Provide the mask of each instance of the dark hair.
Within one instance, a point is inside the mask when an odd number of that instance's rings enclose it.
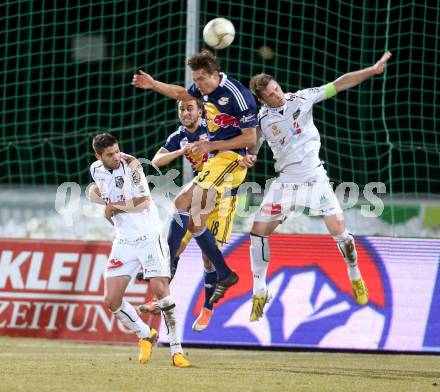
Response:
[[[250,89],[254,95],[255,95],[259,98],[261,98],[261,91],[265,89],[269,83],[271,81],[275,79],[270,75],[263,73],[259,73],[261,74],[254,75],[251,79],[249,85]]]
[[[194,71],[198,70],[203,69],[209,73],[207,74],[212,74],[217,71],[219,73],[221,69],[220,65],[220,61],[213,53],[206,49],[203,50],[196,54],[195,54],[187,60],[187,65]]]
[[[96,135],[93,139],[92,144],[94,151],[98,154],[102,154],[107,147],[110,147],[118,143],[117,139],[115,137],[108,133],[101,133]]]

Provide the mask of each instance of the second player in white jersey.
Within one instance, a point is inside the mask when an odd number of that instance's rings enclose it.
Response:
[[[161,223],[159,219],[157,209],[154,202],[150,197],[150,193],[147,181],[141,167],[135,168],[122,159],[118,168],[113,170],[108,170],[99,159],[91,165],[90,170],[93,179],[97,185],[101,194],[101,198],[107,202],[116,203],[138,197],[146,196],[150,198],[149,208],[145,209],[132,211],[128,214],[124,213],[115,214],[112,218],[115,228],[116,238],[121,239],[133,239],[138,237],[140,233],[157,233]]]
[[[284,172],[294,174],[304,173],[320,165],[319,153],[320,145],[320,135],[313,121],[312,108],[315,103],[322,101],[330,96],[332,90],[326,86],[304,90],[301,90],[296,93],[290,93],[284,94],[285,102],[281,107],[271,107],[264,104],[259,113],[259,123],[258,134],[266,140],[272,151],[275,162],[275,170],[278,172]]]

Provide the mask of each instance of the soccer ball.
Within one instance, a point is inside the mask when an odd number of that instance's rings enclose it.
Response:
[[[203,33],[203,38],[206,44],[211,47],[215,49],[223,49],[229,46],[233,42],[235,35],[235,29],[233,24],[228,19],[222,18],[215,18],[208,22],[204,28]]]

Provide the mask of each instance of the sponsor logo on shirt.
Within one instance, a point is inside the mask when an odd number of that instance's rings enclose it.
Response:
[[[228,114],[224,113],[219,113],[213,118],[213,122],[220,127],[234,126],[237,127],[240,125],[240,122],[234,117]]]
[[[255,118],[255,114],[251,113],[252,114],[245,115],[242,117],[240,121],[244,123],[247,122],[251,121]]]
[[[220,97],[222,98],[218,99],[218,104],[223,106],[228,104],[229,102],[229,98],[227,97]]]

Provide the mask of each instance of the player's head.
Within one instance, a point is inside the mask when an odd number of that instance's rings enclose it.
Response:
[[[257,96],[258,100],[264,104],[271,107],[279,107],[285,104],[286,100],[283,91],[278,83],[272,76],[267,74],[262,73],[256,75],[251,78],[250,83],[250,90]]]
[[[101,161],[106,169],[113,170],[119,168],[121,160],[121,153],[119,149],[118,142],[116,138],[108,133],[100,133],[94,137],[92,144],[97,159]]]
[[[220,82],[220,61],[209,50],[205,49],[194,55],[187,60],[187,65],[191,68],[193,81],[199,89],[203,95],[207,95],[213,92],[218,86]]]
[[[202,102],[198,99],[195,98],[190,100],[184,101],[178,101],[178,111],[179,119],[182,125],[186,127],[190,131],[195,131],[198,127],[203,114],[204,107]]]

